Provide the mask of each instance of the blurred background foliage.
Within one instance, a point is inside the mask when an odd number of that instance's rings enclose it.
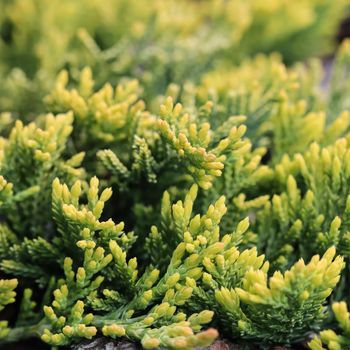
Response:
[[[203,73],[214,68],[238,63],[247,57],[260,53],[279,52],[287,64],[313,56],[327,55],[334,50],[336,32],[342,19],[346,16],[350,0],[301,0],[297,1],[279,0],[152,0],[105,0],[102,5],[100,0],[0,0],[0,111],[10,111],[25,115],[42,110],[42,97],[52,88],[53,78],[63,68],[68,70],[73,79],[78,79],[78,70],[87,65],[91,66],[98,87],[107,81],[114,84],[124,77],[137,78],[143,87],[143,97],[147,102],[157,94],[163,94],[169,83],[197,82]]]

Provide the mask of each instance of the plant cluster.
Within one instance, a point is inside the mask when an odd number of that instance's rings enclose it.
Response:
[[[304,59],[312,55],[327,54],[333,50],[332,39],[348,5],[348,0],[302,0],[292,3],[286,0],[207,0],[203,1],[189,0],[116,0],[106,0],[102,7],[99,0],[77,0],[73,2],[68,0],[3,0],[0,5],[0,75],[2,83],[0,89],[0,111],[9,110],[17,112],[21,115],[42,112],[42,98],[52,89],[52,82],[57,72],[66,67],[76,79],[78,70],[88,65],[93,68],[99,87],[108,81],[115,85],[124,77],[138,78],[144,88],[143,98],[151,102],[156,94],[163,93],[169,83],[183,84],[186,80],[199,81],[203,73],[217,64],[236,63],[247,57],[260,52],[269,53],[278,50],[288,62]]]
[[[36,336],[56,350],[102,335],[115,339],[125,338],[139,342],[146,349],[166,348],[184,350],[208,346],[221,335],[247,348],[254,344],[266,349],[278,345],[290,346],[313,337],[308,346],[313,350],[342,350],[350,346],[349,296],[347,286],[350,280],[350,124],[349,108],[350,42],[345,41],[336,54],[331,75],[326,75],[318,58],[288,66],[284,63],[329,51],[323,37],[330,35],[350,2],[343,0],[312,0],[291,3],[279,0],[221,1],[107,1],[103,6],[96,0],[4,1],[0,13],[0,76],[4,77],[0,92],[0,310],[4,316],[14,302],[18,314],[0,322],[0,346],[7,348],[16,341]],[[277,50],[283,54],[252,54]]]

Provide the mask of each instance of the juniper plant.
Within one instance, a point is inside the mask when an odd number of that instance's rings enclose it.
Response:
[[[35,336],[56,350],[99,336],[137,341],[146,349],[167,348],[184,350],[211,345],[220,335],[244,346],[290,346],[320,332],[310,343],[312,350],[346,348],[350,340],[347,309],[349,273],[349,176],[350,172],[348,84],[350,47],[345,41],[337,53],[332,74],[325,77],[321,61],[315,59],[290,66],[284,64],[314,53],[329,52],[322,37],[332,30],[349,3],[345,0],[300,1],[286,6],[283,1],[143,1],[107,1],[104,7],[97,0],[55,1],[12,0],[0,5],[0,76],[4,78],[0,90],[0,312],[16,302],[17,316],[0,322],[0,344],[8,348],[13,342]],[[277,48],[281,53],[245,58],[259,51],[270,52]],[[256,41],[256,32],[263,33],[263,40]],[[299,37],[309,44],[302,46]]]

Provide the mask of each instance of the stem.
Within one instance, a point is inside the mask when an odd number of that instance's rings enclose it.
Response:
[[[94,318],[92,324],[98,328],[102,328],[104,325],[117,324],[125,326],[132,324],[134,324],[139,321],[143,320],[146,316],[140,316],[128,319],[125,319],[117,317],[111,313],[110,313],[105,316],[94,316]]]
[[[0,340],[0,346],[4,344],[11,343],[24,339],[38,337],[39,339],[45,328],[50,328],[50,325],[46,324],[41,321],[37,324],[29,326],[18,327],[14,328],[10,328],[10,330],[5,339]]]

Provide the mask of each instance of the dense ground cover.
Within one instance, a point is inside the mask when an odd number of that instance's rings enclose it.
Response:
[[[336,29],[350,2],[321,0],[293,2],[279,1],[108,1],[103,5],[95,0],[63,1],[10,1],[1,2],[0,21],[0,203],[0,306],[6,320],[0,322],[0,344],[7,350],[17,341],[37,337],[54,348],[65,347],[102,335],[115,339],[132,339],[148,349],[160,347],[186,349],[210,345],[220,335],[244,347],[257,346],[264,348],[308,342],[311,349],[347,349],[350,345],[350,315],[347,309],[350,247],[350,127],[349,105],[350,43],[345,41],[336,53],[331,74],[326,74],[321,61],[313,56],[330,53]]]

